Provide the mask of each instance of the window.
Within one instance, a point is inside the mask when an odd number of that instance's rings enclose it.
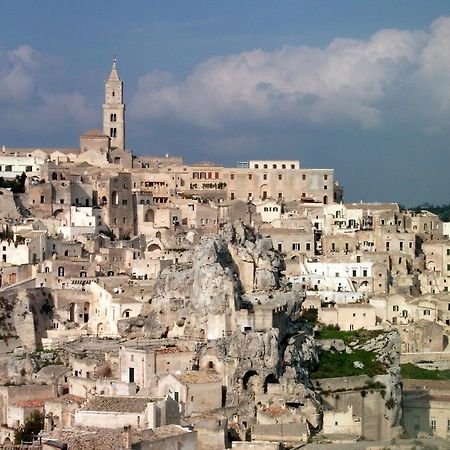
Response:
[[[263,174],[263,179],[266,180],[267,180],[267,174]]]
[[[275,169],[277,169],[277,165],[275,164],[273,164],[272,168]]]
[[[324,185],[323,188],[325,190],[327,190],[327,185]]]
[[[324,180],[327,180],[328,179],[328,175],[326,174],[323,176]]]
[[[259,165],[257,164],[255,164],[254,168],[257,169],[259,168]]]
[[[117,128],[110,128],[110,137],[113,138],[117,137]]]
[[[117,116],[114,112],[113,114],[110,114],[110,121],[112,122],[116,122],[117,120]]]
[[[122,201],[122,205],[125,206],[127,205],[127,199],[123,199]]]
[[[234,200],[235,198],[235,193],[233,192],[231,192],[230,197],[231,200]]]
[[[282,164],[282,169],[286,169],[286,164]]]
[[[447,264],[447,271],[450,271],[450,264]]]
[[[447,422],[447,430],[449,433],[450,429],[450,419],[448,419]]]
[[[45,203],[45,196],[42,196],[41,194],[40,198],[40,202],[41,204]]]
[[[400,311],[399,310],[399,306],[398,305],[394,305],[393,307],[393,311],[396,312]]]
[[[307,251],[311,250],[311,244],[310,243],[306,243],[306,249]]]
[[[388,240],[386,243],[386,251],[389,251],[390,247],[390,243]]]
[[[400,248],[400,251],[403,251],[404,246],[404,242],[402,240],[399,244]]]
[[[357,271],[355,270],[352,271],[352,276],[355,277],[357,276]]]
[[[426,316],[430,316],[430,310],[428,309],[424,310],[423,313],[424,317],[426,314]]]
[[[234,180],[235,175],[233,174],[235,173],[231,173],[230,175],[230,179],[233,180]]]
[[[268,167],[267,164],[264,164],[263,167],[265,169],[269,168]]]
[[[251,180],[252,180],[252,174],[248,174],[248,179]]]
[[[27,172],[31,172],[32,170],[32,166],[26,166],[25,171]]]
[[[279,174],[278,177],[279,180],[282,180],[282,174]]]
[[[408,311],[406,310],[402,310],[402,317],[407,318],[408,316]]]
[[[436,419],[431,419],[431,428],[432,430],[436,430],[436,427],[437,423]]]
[[[306,180],[306,175],[304,174],[302,174],[302,179],[303,181]]]
[[[292,163],[290,167],[292,168],[290,169],[295,169],[295,165],[293,164]]]
[[[368,276],[368,272],[367,269],[364,269],[363,272],[363,277],[367,277]]]
[[[354,330],[354,325],[352,324],[349,325],[349,330],[352,331]]]
[[[5,167],[5,171],[12,171],[12,165],[6,165]]]
[[[299,251],[301,250],[301,246],[300,243],[293,243],[292,246],[292,250],[295,251]]]

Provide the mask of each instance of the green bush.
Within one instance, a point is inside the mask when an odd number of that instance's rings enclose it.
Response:
[[[44,414],[35,409],[25,421],[24,425],[22,426],[16,431],[14,436],[15,444],[20,444],[23,442],[32,442],[44,428]]]
[[[401,371],[401,377],[405,379],[412,379],[435,380],[450,380],[450,370],[430,370],[418,367],[410,363],[400,365]]]
[[[344,352],[322,351],[320,352],[318,369],[310,374],[313,379],[346,377],[350,376],[363,375],[373,376],[382,374],[386,372],[385,366],[380,362],[376,360],[376,355],[374,352],[357,349],[350,354]],[[364,367],[360,369],[355,367],[353,363],[357,361],[363,363]]]
[[[302,310],[300,316],[303,319],[314,324],[316,324],[318,319],[318,312],[317,308],[308,308]]]

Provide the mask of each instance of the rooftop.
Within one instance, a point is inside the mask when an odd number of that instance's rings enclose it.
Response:
[[[192,371],[186,372],[175,376],[181,383],[188,384],[213,383],[220,381],[218,377],[214,374],[208,372],[200,371]]]
[[[88,401],[81,409],[81,411],[99,411],[108,412],[131,413],[140,413],[144,412],[148,404],[160,399],[145,397],[115,397],[97,396]]]
[[[68,444],[70,450],[116,450],[122,441],[122,430],[106,429],[90,427],[69,427],[71,428],[56,429],[48,433],[44,433],[43,441],[50,441]],[[159,427],[154,430],[146,430],[142,431],[132,430],[132,443],[135,444],[141,442],[153,442],[173,436],[179,436],[191,433],[191,431],[175,424]]]

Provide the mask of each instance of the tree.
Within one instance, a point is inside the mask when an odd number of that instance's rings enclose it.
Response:
[[[316,324],[318,319],[318,312],[317,308],[312,307],[312,308],[303,309],[301,313],[301,318],[313,324]]]
[[[20,444],[23,442],[32,442],[44,428],[44,414],[38,410],[34,410],[30,415],[25,421],[24,425],[22,426],[16,431],[14,436],[15,444]]]

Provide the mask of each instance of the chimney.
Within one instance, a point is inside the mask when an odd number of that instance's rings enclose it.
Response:
[[[131,427],[129,424],[128,426],[124,426],[122,434],[122,448],[125,450],[131,450],[132,448],[132,438]]]

